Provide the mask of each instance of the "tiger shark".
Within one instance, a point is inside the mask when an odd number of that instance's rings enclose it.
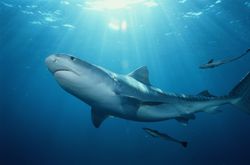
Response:
[[[209,93],[207,90],[203,91],[196,95],[175,94],[175,93],[164,92],[160,89],[152,86],[149,80],[149,73],[146,66],[141,67],[128,74],[119,74],[90,63],[70,55],[62,54],[53,54],[46,58],[45,62],[50,72],[51,72],[58,83],[64,90],[83,101],[91,107],[92,122],[96,128],[100,127],[103,121],[110,116],[134,121],[145,122],[153,122],[174,119],[186,125],[190,119],[195,119],[195,113],[200,112],[214,112],[220,106],[227,104],[233,104],[245,112],[250,113],[250,72],[232,90],[228,95],[222,96],[215,96]]]

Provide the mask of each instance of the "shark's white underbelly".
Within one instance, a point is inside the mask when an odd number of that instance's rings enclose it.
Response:
[[[92,108],[96,108],[100,110],[101,111],[106,111],[107,114],[112,114],[121,113],[120,100],[114,92],[111,87],[107,85],[104,83],[99,83],[93,88],[89,88],[88,90],[84,89],[82,92],[78,92],[82,94],[80,94],[80,99],[89,104]]]

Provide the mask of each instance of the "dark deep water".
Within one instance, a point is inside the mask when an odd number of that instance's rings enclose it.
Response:
[[[153,85],[167,91],[179,93],[196,94],[207,88],[213,95],[223,95],[228,93],[250,69],[250,55],[232,63],[211,70],[200,70],[198,66],[212,58],[221,59],[237,55],[243,52],[250,47],[250,0],[181,0],[177,1],[163,0],[115,1],[116,6],[112,0],[99,2],[89,0],[65,1],[56,0],[52,1],[35,1],[0,0],[0,147],[0,164],[129,164],[178,164],[182,165],[187,164],[246,165],[250,164],[250,116],[229,105],[220,108],[223,112],[215,114],[200,113],[186,127],[173,120],[155,123],[140,123],[115,118],[107,119],[99,129],[93,127],[90,115],[90,107],[61,89],[47,69],[43,60],[50,54],[59,52],[71,54],[95,64],[102,66],[118,73],[126,74],[143,65],[147,65],[150,72],[150,79]],[[174,143],[152,138],[145,134],[141,127],[150,127],[167,133],[177,138],[189,141],[189,147],[185,149]]]

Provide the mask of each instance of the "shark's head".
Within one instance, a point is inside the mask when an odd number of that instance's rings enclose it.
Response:
[[[77,60],[75,57],[67,55],[61,54],[54,54],[52,55],[51,55],[45,59],[45,62],[50,72],[54,74],[56,76],[58,76],[66,74],[78,75],[80,74],[77,68],[79,67],[73,62]]]
[[[49,70],[54,76],[59,83],[59,84],[63,86],[67,86],[69,82],[72,86],[72,84],[79,83],[80,79],[80,77],[85,77],[82,75],[86,75],[88,70],[89,70],[89,64],[88,63],[69,55],[61,54],[53,54],[46,58],[45,62]]]
[[[93,91],[99,83],[103,83],[105,79],[102,77],[108,77],[106,72],[98,67],[87,62],[79,59],[70,55],[60,54],[53,54],[46,58],[45,62],[49,70],[53,75],[62,88],[66,90],[68,92],[80,98],[89,96],[84,96],[90,93],[94,93],[94,91]]]

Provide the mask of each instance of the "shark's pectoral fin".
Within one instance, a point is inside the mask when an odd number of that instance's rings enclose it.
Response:
[[[185,126],[187,125],[189,120],[194,120],[195,119],[195,115],[193,114],[186,114],[188,115],[183,115],[179,117],[174,118],[179,122]]]
[[[103,113],[99,110],[93,109],[93,107],[91,111],[92,121],[93,125],[97,128],[99,128],[102,123],[108,116],[106,113]]]

